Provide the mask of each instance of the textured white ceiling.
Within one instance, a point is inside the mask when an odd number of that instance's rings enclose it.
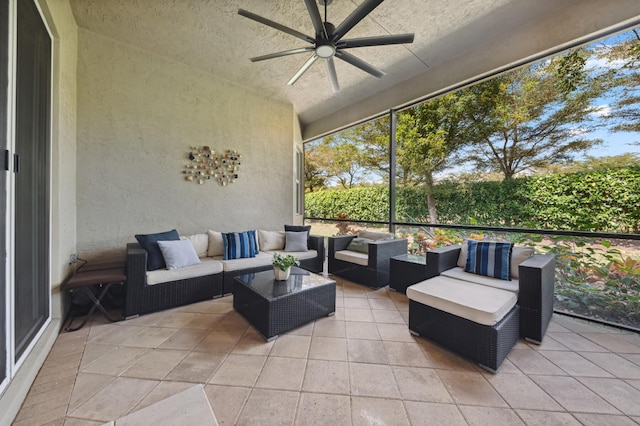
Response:
[[[348,38],[415,32],[414,44],[356,48],[349,51],[387,74],[380,80],[340,60],[334,60],[341,89],[336,95],[332,92],[322,60],[317,61],[292,87],[285,84],[311,55],[307,53],[252,63],[250,57],[306,46],[304,41],[236,14],[239,7],[309,35],[314,35],[313,27],[303,0],[70,0],[78,26],[206,71],[240,85],[254,89],[268,96],[293,104],[303,124],[313,122],[425,72],[451,58],[463,55],[486,43],[511,34],[527,23],[552,15],[575,0],[386,0],[348,33]],[[362,0],[334,0],[328,7],[328,21],[337,26],[360,4]],[[425,94],[417,93],[416,99]]]

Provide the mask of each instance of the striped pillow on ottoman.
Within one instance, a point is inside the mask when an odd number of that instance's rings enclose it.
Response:
[[[225,260],[244,258],[252,258],[259,254],[255,229],[250,231],[235,233],[234,232],[228,233],[222,233],[222,238],[224,247],[223,258]]]
[[[513,243],[503,242],[484,242],[467,240],[468,250],[465,271],[481,275],[488,276],[510,281],[511,257],[513,247]]]

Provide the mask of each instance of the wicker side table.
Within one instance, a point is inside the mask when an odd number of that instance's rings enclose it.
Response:
[[[427,278],[426,269],[426,256],[422,256],[406,254],[395,256],[390,258],[390,278],[389,285],[390,289],[394,290],[401,293],[406,294],[407,287],[424,280]]]
[[[266,271],[234,277],[233,298],[234,309],[245,317],[264,337],[268,341],[274,339],[280,334],[319,318],[335,314],[336,282],[322,276],[305,271],[292,272],[290,278],[285,281],[275,281],[273,271]]]

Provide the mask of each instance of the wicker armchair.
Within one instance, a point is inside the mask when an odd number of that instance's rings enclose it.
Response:
[[[389,284],[390,258],[397,255],[406,254],[408,243],[407,239],[390,239],[373,241],[368,244],[368,254],[366,260],[366,265],[338,259],[335,256],[336,252],[347,250],[349,245],[356,235],[349,235],[345,236],[333,236],[328,238],[328,273],[333,274],[363,285],[374,288],[380,288]]]

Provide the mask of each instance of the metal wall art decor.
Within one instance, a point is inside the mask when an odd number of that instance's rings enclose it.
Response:
[[[234,182],[238,177],[238,173],[242,157],[236,150],[226,150],[221,153],[217,153],[208,146],[192,146],[190,151],[187,156],[188,162],[183,172],[186,176],[186,181],[193,181],[202,184],[209,180],[213,180],[224,186]]]

